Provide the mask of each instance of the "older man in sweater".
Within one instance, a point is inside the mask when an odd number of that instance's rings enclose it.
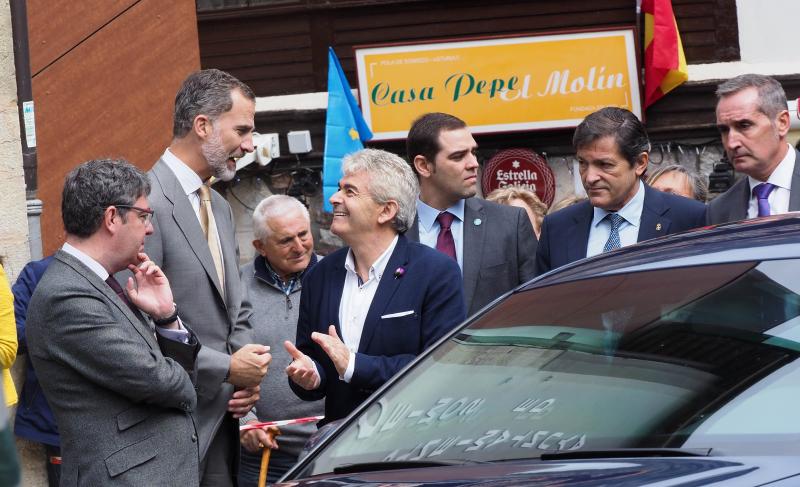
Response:
[[[254,244],[258,254],[252,262],[241,267],[242,281],[248,289],[253,308],[252,323],[256,343],[269,344],[274,351],[273,364],[279,370],[287,367],[293,358],[280,346],[285,340],[295,341],[302,275],[318,261],[314,251],[308,210],[297,199],[283,195],[274,195],[265,199],[258,205],[253,214]],[[267,374],[261,385],[261,397],[255,408],[258,420],[264,421],[321,415],[324,405],[322,401],[307,402],[299,399],[291,390],[283,374]],[[295,463],[306,440],[316,428],[313,423],[281,427],[278,449],[272,452],[267,480],[272,484]],[[260,462],[259,445],[267,445],[266,433],[260,430],[252,430],[241,435],[243,448],[239,480],[240,487],[257,485]],[[256,415],[249,415],[242,422],[256,422]]]

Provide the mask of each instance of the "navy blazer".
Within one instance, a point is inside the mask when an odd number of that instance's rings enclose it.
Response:
[[[289,379],[290,386],[302,400],[317,400],[325,397],[325,418],[319,425],[345,417],[379,387],[428,347],[465,319],[465,307],[459,267],[454,260],[435,250],[409,240],[401,234],[394,250],[390,257],[366,317],[350,383],[340,380],[334,365],[325,352],[310,338],[313,331],[327,334],[329,325],[335,325],[338,335],[342,336],[339,320],[339,310],[346,274],[344,265],[349,247],[342,248],[323,259],[303,277],[296,342],[297,348],[314,360],[321,377],[321,384],[316,390],[307,391]],[[396,318],[386,316],[408,311],[413,312]],[[396,271],[402,267],[404,271],[398,278]]]
[[[29,358],[26,362],[25,379],[19,399],[15,421],[15,435],[37,442],[53,446],[60,446],[60,440],[54,415],[45,397],[33,366],[32,362]],[[18,341],[18,354],[27,353],[27,345],[25,325],[28,305],[38,283],[53,259],[52,255],[40,260],[29,262],[22,270],[12,288]]]
[[[586,200],[546,216],[543,222],[537,253],[537,272],[540,274],[586,257],[590,228],[594,213],[591,203]],[[705,205],[698,201],[656,190],[644,184],[645,194],[637,242],[643,241],[703,226],[705,222]]]

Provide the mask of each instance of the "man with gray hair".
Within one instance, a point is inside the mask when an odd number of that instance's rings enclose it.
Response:
[[[364,149],[346,157],[342,165],[343,174],[338,191],[330,198],[334,215],[331,230],[348,245],[327,257],[310,270],[304,279],[295,345],[288,341],[283,344],[294,360],[286,369],[293,390],[302,400],[325,399],[325,417],[320,425],[345,417],[393,375],[465,318],[465,307],[459,269],[456,261],[433,249],[408,240],[404,234],[414,222],[418,182],[410,167],[398,156],[381,150]]]
[[[717,125],[727,157],[736,170],[746,175],[725,192],[709,203],[706,222],[713,224],[784,213],[800,209],[800,168],[796,163],[799,153],[786,140],[790,125],[790,117],[785,93],[779,82],[770,77],[756,74],[744,74],[731,79],[719,85],[717,91],[718,101],[716,111]]]
[[[238,418],[247,413],[258,398],[258,389],[271,358],[267,346],[253,343],[250,315],[251,307],[240,279],[237,247],[231,209],[225,198],[210,188],[211,178],[230,180],[235,174],[235,159],[253,150],[252,132],[254,127],[255,96],[249,87],[228,73],[213,69],[196,72],[188,76],[177,93],[175,100],[172,142],[149,173],[153,188],[150,200],[154,211],[153,234],[146,244],[146,251],[174,284],[175,301],[193,326],[203,345],[198,358],[198,406],[197,423],[201,461],[201,485],[225,487],[234,485],[239,451]]]
[[[277,344],[295,340],[303,276],[319,260],[313,251],[314,241],[311,230],[308,210],[299,200],[286,195],[272,195],[261,201],[253,212],[254,246],[258,254],[253,261],[241,267],[242,282],[247,289],[253,308],[251,319],[255,342]],[[262,395],[253,411],[241,421],[245,423],[321,415],[323,411],[323,403],[301,401],[289,388],[286,378],[281,374],[267,374],[261,384]],[[271,453],[267,481],[272,484],[295,464],[304,445],[316,428],[310,423],[281,426],[280,448]],[[239,476],[239,487],[256,487],[259,476],[261,455],[256,455],[262,445],[268,445],[269,440],[265,431],[256,429],[241,433],[242,453]],[[274,349],[272,365],[283,369],[291,363],[292,357],[282,349]]]

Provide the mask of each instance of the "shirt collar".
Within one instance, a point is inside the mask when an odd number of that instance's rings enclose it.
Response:
[[[385,269],[388,264],[389,259],[399,239],[399,235],[396,235],[388,247],[375,261],[370,268],[368,278],[366,282],[368,282],[375,278],[379,281],[384,273]],[[345,263],[345,269],[349,272],[356,274],[354,254],[351,247],[348,251]]]
[[[109,278],[109,273],[101,264],[85,253],[70,244],[65,242],[62,247],[62,250],[66,253],[76,258],[96,274],[104,281]]]
[[[419,218],[419,225],[425,232],[429,232],[432,228],[435,222],[437,217],[441,211],[430,206],[425,203],[419,198],[417,201],[417,211]],[[465,199],[460,199],[456,204],[446,209],[445,211],[449,212],[455,216],[462,223],[464,219],[465,203]]]
[[[637,192],[634,196],[623,208],[616,212],[618,214],[631,225],[638,227],[640,223],[644,200],[645,192],[644,183],[639,179]],[[592,228],[600,224],[610,212],[600,208],[594,207],[594,216],[592,222]]]
[[[795,151],[793,147],[789,146],[787,153],[783,159],[773,171],[766,182],[787,190],[791,190],[791,183],[795,165],[796,164],[795,157]],[[750,176],[748,176],[751,192],[754,187],[762,182]]]
[[[268,260],[261,255],[257,253],[254,263],[254,276],[272,285],[280,286],[280,278],[269,263]],[[315,253],[312,252],[308,266],[303,270],[292,277],[299,283],[306,272],[317,263],[318,259]]]
[[[197,191],[203,183],[202,179],[188,166],[176,156],[167,148],[162,156],[162,159],[172,171],[178,180],[182,188],[187,196]]]

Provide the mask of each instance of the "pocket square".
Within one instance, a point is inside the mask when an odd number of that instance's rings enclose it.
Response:
[[[385,319],[401,317],[413,314],[415,310],[407,310],[409,311],[405,311],[388,314],[381,316],[381,319]]]

